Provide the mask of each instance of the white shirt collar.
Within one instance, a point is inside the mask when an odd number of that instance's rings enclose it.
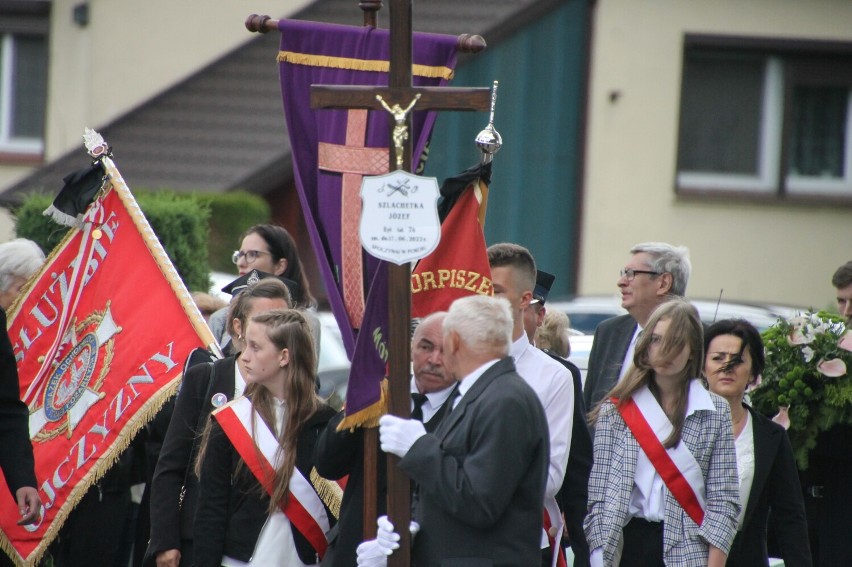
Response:
[[[451,385],[444,389],[432,392],[429,392],[425,394],[431,409],[437,410],[446,401],[456,384],[452,383]],[[410,393],[419,393],[413,375],[410,381]],[[425,411],[424,414],[424,420],[429,421],[425,417]]]
[[[238,358],[234,358],[234,374],[235,378],[234,385],[234,398],[238,397],[242,395],[246,387],[246,382],[241,372],[239,363]]]
[[[500,360],[498,359],[492,359],[474,370],[462,379],[459,384],[459,395],[456,399],[453,407],[458,404],[459,400],[469,391],[478,379],[492,366]]]
[[[704,387],[699,379],[691,379],[689,388],[686,417],[700,410],[717,411],[710,394]]]
[[[527,349],[532,347],[526,334],[527,333],[522,333],[521,337],[513,342],[510,347],[509,352],[510,356],[516,361],[525,353]]]

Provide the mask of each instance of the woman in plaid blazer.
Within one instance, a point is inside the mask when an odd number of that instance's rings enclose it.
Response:
[[[633,364],[627,374],[590,414],[590,423],[595,427],[594,462],[589,481],[589,510],[584,525],[594,566],[649,567],[676,566],[722,567],[735,535],[739,504],[737,470],[729,407],[725,400],[706,391],[697,378],[703,363],[703,329],[694,308],[684,301],[675,299],[661,305],[653,314],[637,343]],[[662,442],[669,455],[682,443],[699,467],[704,486],[697,500],[703,500],[703,518],[698,525],[670,492],[623,419],[620,411],[640,397],[647,400],[651,394],[670,423],[670,433]]]

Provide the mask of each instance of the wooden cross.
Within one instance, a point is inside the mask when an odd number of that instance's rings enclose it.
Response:
[[[412,87],[412,31],[411,0],[390,0],[390,39],[389,86],[385,88],[370,86],[312,86],[311,108],[358,108],[385,111],[375,95],[380,95],[389,105],[398,104],[404,108],[419,94],[415,110],[448,110],[487,111],[490,107],[490,88]],[[411,295],[410,290],[410,264],[396,265],[391,263],[389,267],[389,410],[391,414],[406,418],[410,416],[410,401],[409,392]],[[400,549],[389,558],[389,567],[408,567],[410,563],[410,539],[408,527],[410,520],[410,480],[397,467],[399,459],[393,455],[388,455],[388,515],[400,537]],[[376,429],[365,430],[365,478],[371,476],[366,466],[375,462],[374,450]],[[410,138],[404,144],[403,169],[411,171],[411,143]],[[375,511],[370,519],[365,513],[365,532],[372,534],[375,529]],[[365,484],[364,503],[376,500],[375,486],[369,492]],[[389,153],[389,171],[396,168],[394,151]],[[410,132],[411,117],[409,113],[407,123]],[[394,125],[391,119],[389,129]]]

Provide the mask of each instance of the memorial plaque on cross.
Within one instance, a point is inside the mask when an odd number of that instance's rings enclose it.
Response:
[[[316,109],[328,108],[349,109],[371,109],[385,112],[384,104],[406,108],[417,98],[415,111],[433,110],[489,111],[491,99],[490,88],[412,87],[412,25],[411,0],[390,0],[390,42],[389,87],[313,85],[311,91],[311,106]],[[410,416],[409,379],[410,357],[410,316],[411,312],[410,275],[411,267],[409,263],[389,265],[389,410],[394,415],[405,417]],[[388,454],[388,515],[400,536],[400,549],[389,558],[390,567],[407,567],[410,563],[410,537],[408,529],[410,518],[410,481],[397,467],[399,458]],[[411,171],[411,141],[403,139],[402,170]],[[392,147],[388,155],[390,171],[396,169],[396,153]],[[375,442],[365,441],[365,463],[374,462],[366,451],[375,446]],[[365,491],[364,501],[368,503],[370,494]],[[388,128],[392,129],[396,125],[391,118]],[[405,120],[410,124],[410,113]]]

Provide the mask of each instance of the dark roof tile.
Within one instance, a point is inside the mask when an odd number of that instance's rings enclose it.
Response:
[[[243,189],[263,194],[282,184],[282,176],[291,176],[290,149],[282,108],[276,61],[278,35],[272,33],[258,36],[186,79],[106,125],[97,128],[114,150],[116,163],[130,186],[134,188],[216,192]],[[526,20],[557,0],[431,0],[418,4],[414,12],[414,28],[420,31],[452,34],[475,33],[497,42],[500,36],[523,25]],[[65,175],[86,165],[87,159],[81,147],[72,150],[0,193],[0,203],[15,203],[24,195],[32,191],[57,192]],[[294,16],[300,19],[355,25],[361,25],[362,16],[354,0],[319,0]],[[388,5],[379,12],[378,25],[387,27]]]

